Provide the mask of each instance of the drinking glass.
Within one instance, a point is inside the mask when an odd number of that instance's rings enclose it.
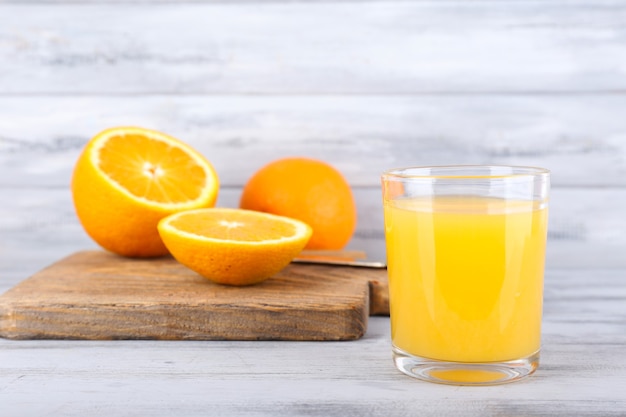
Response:
[[[549,171],[541,167],[480,166],[440,166],[391,169],[382,174],[382,185],[388,270],[392,349],[395,365],[403,373],[426,381],[464,385],[489,385],[515,381],[534,373],[539,364],[544,268],[548,215]]]

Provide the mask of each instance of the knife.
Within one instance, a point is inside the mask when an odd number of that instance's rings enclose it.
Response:
[[[320,264],[329,265],[374,268],[386,268],[387,266],[385,262],[373,260],[369,260],[364,252],[360,251],[329,251],[307,250],[302,252],[291,261],[295,263]]]

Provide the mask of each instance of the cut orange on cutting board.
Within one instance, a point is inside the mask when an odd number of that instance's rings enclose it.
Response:
[[[287,266],[302,250],[312,234],[311,228],[306,224],[295,219],[242,209],[212,208],[187,211],[174,214],[162,219],[157,227],[165,244],[171,253],[179,262],[203,276],[217,283],[238,286],[255,284],[261,282],[274,275]]]
[[[151,257],[164,255],[168,252],[158,233],[157,224],[163,217],[179,211],[215,206],[219,185],[217,174],[211,164],[195,150],[179,140],[160,132],[136,127],[118,127],[103,131],[90,140],[76,163],[71,184],[73,199],[77,215],[86,232],[100,245],[111,252],[130,257]]]

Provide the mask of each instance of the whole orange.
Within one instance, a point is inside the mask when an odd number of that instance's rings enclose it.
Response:
[[[357,210],[350,185],[339,171],[329,164],[319,160],[301,157],[292,157],[276,160],[264,166],[251,177],[244,187],[240,201],[241,208],[290,217],[307,223],[314,230],[306,249],[336,250],[341,249],[349,242],[355,230],[357,219]]]

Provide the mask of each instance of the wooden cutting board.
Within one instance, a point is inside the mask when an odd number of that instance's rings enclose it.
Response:
[[[366,332],[368,315],[385,315],[389,314],[386,270],[322,265],[293,264],[263,283],[247,287],[232,287],[215,284],[183,266],[171,258],[145,260],[127,259],[102,251],[85,251],[76,253],[37,273],[0,296],[0,337],[16,339],[153,339],[176,340],[345,340],[358,339]]]

